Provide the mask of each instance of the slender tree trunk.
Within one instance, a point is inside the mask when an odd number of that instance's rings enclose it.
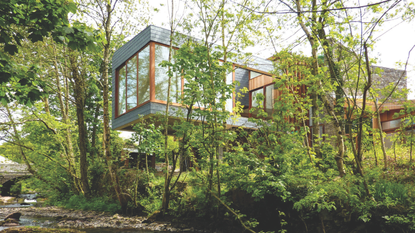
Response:
[[[413,139],[414,131],[413,127],[414,123],[412,117],[411,118],[411,129],[410,144],[410,158],[409,163],[411,167],[412,161],[412,157],[413,149],[412,151],[413,145]]]
[[[88,180],[87,150],[87,145],[86,143],[87,139],[86,128],[84,119],[85,103],[85,92],[86,88],[85,79],[80,73],[78,69],[78,64],[75,60],[79,58],[74,53],[70,54],[71,71],[74,82],[74,87],[76,108],[77,120],[79,139],[80,161],[80,171],[81,177],[82,191],[84,196],[89,197],[90,195],[90,190]]]
[[[34,176],[40,180],[48,184],[52,187],[58,191],[62,193],[62,190],[57,186],[53,183],[47,180],[43,177],[34,169],[33,168],[24,151],[23,148],[20,136],[15,123],[13,119],[13,115],[11,113],[8,105],[6,103],[5,107],[13,129],[14,135],[11,136],[13,136],[13,140],[16,141],[19,149],[20,155],[22,156],[23,160],[24,161],[28,171]]]
[[[374,134],[373,132],[372,138],[373,144],[373,149],[375,158],[375,162],[376,168],[378,166],[377,151],[376,153],[375,143],[375,139]]]
[[[312,145],[316,154],[316,158],[322,158],[320,146],[320,130],[318,121],[319,117],[317,113],[319,109],[318,102],[318,95],[317,90],[313,90],[311,94],[312,103],[312,107],[311,109],[312,113],[312,117],[310,120],[312,123],[312,129],[311,133],[312,137]],[[301,12],[301,4],[299,0],[296,0],[295,4],[298,12],[299,12],[297,16],[302,29],[306,34],[310,45],[312,49],[312,67],[311,72],[313,76],[318,76],[318,62],[317,51],[316,40],[315,36],[310,33],[303,22]],[[315,22],[317,17],[316,12],[313,12],[311,22]],[[312,9],[315,10],[316,6],[316,0],[312,0]]]
[[[106,159],[109,172],[116,194],[121,206],[122,212],[126,213],[127,207],[127,202],[122,193],[121,188],[119,182],[118,175],[115,169],[113,169],[111,149],[110,148],[110,140],[109,111],[109,67],[110,47],[112,30],[111,27],[111,17],[112,11],[111,7],[110,2],[105,3],[106,14],[106,18],[103,19],[103,23],[105,34],[105,39],[104,44],[102,72],[103,100],[103,121],[104,125],[103,130],[103,141],[105,157]]]
[[[70,125],[69,112],[69,86],[66,69],[62,69],[62,72],[65,83],[64,84],[64,91],[62,91],[61,82],[59,74],[58,64],[56,52],[56,48],[53,46],[54,58],[54,68],[56,73],[55,78],[56,86],[58,90],[57,92],[61,114],[62,116],[62,120],[65,125],[65,142],[66,142],[65,146],[66,151],[65,158],[68,163],[68,168],[72,174],[76,174],[75,162],[71,131],[69,125]],[[73,182],[76,190],[75,191],[79,193],[81,190],[79,179],[75,176],[72,176]],[[67,61],[68,60],[64,59],[65,65],[67,65]],[[64,102],[62,92],[65,96],[65,100]]]
[[[384,160],[384,169],[387,169],[387,156],[385,147],[384,142],[383,132],[381,122],[380,114],[380,110],[378,106],[377,101],[375,101],[375,106],[377,117],[377,121],[379,129],[379,134],[381,147]]]
[[[46,107],[44,107],[46,114],[50,115],[50,111],[49,102],[47,97],[43,98],[42,97],[42,101],[44,102],[44,106]]]
[[[168,116],[170,101],[171,78],[170,71],[170,67],[169,65],[168,70],[169,75],[168,78],[167,101],[165,113],[165,134],[164,149],[166,168],[164,188],[164,191],[162,200],[162,204],[163,214],[167,213],[169,206],[170,188],[170,184],[171,178],[169,174],[169,154],[167,150],[168,144],[168,128],[169,128],[168,124],[169,120],[168,121]],[[174,2],[175,1],[171,0],[171,7],[170,32],[169,51],[169,55],[168,59],[170,63],[172,59],[172,54],[173,50],[172,45],[173,41],[174,13]]]
[[[98,104],[95,109],[94,115],[94,119],[95,123],[94,122],[91,134],[91,147],[90,151],[91,161],[93,162],[95,158],[97,155],[96,142],[97,134],[98,122],[96,121],[98,118],[99,114],[99,110],[100,106]]]

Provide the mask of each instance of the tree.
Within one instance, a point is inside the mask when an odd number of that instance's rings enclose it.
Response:
[[[100,44],[103,55],[100,68],[101,74],[101,78],[100,82],[102,87],[103,105],[103,130],[104,152],[112,182],[117,196],[122,207],[123,212],[125,212],[127,207],[127,200],[121,189],[116,171],[114,171],[111,151],[110,138],[111,132],[109,122],[110,124],[110,101],[109,97],[110,93],[110,58],[113,52],[112,47],[114,44],[114,37],[117,32],[115,26],[121,27],[120,34],[129,35],[129,33],[134,33],[134,31],[127,31],[131,29],[130,26],[135,23],[142,25],[147,23],[146,17],[134,11],[138,9],[137,6],[141,6],[141,10],[145,11],[147,2],[145,1],[132,2],[126,1],[125,2],[111,1],[92,0],[90,1],[80,1],[81,12],[94,22],[96,27],[102,32],[103,36]],[[126,22],[122,19],[127,15],[131,15],[130,20],[139,18],[138,22]]]
[[[20,103],[30,105],[48,94],[47,84],[38,80],[36,74],[38,70],[35,64],[26,65],[14,63],[10,56],[16,54],[23,41],[27,39],[33,42],[41,41],[47,36],[51,35],[54,40],[61,43],[70,41],[69,44],[74,49],[81,49],[86,47],[84,45],[93,46],[90,36],[89,31],[85,31],[81,24],[69,25],[68,14],[76,12],[76,5],[71,1],[60,0],[56,1],[39,0],[7,0],[0,3],[0,30],[1,34],[0,39],[0,45],[4,46],[0,53],[0,74],[2,78],[0,81],[0,101],[4,104],[15,100]],[[73,37],[77,37],[77,42],[72,41]]]

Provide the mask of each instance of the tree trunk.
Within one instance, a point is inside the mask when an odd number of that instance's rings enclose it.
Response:
[[[85,94],[86,88],[85,79],[79,72],[78,68],[78,64],[75,60],[79,58],[74,54],[70,54],[71,71],[74,82],[74,87],[76,108],[78,131],[79,137],[80,163],[81,182],[82,186],[82,191],[84,196],[89,197],[90,195],[90,190],[88,182],[88,176],[87,153],[87,147],[86,140],[87,142],[86,128],[84,119],[85,101]]]
[[[379,132],[381,147],[384,159],[384,169],[387,169],[387,156],[385,147],[384,142],[383,132],[381,123],[380,112],[378,106],[377,101],[375,101],[375,106],[377,117],[377,121],[379,129]]]
[[[170,66],[169,65],[168,70],[169,75],[168,78],[167,101],[165,112],[165,130],[164,135],[165,139],[164,144],[164,151],[166,167],[165,180],[164,187],[164,191],[162,199],[162,206],[163,214],[165,214],[168,210],[169,206],[170,188],[170,184],[171,178],[169,174],[169,155],[167,151],[168,143],[168,116],[170,101],[171,78]],[[168,60],[170,63],[172,59],[172,55],[173,47],[172,49],[173,37],[173,31],[174,23],[173,19],[174,15],[174,2],[175,1],[171,0],[171,6],[172,8],[170,22],[170,30],[169,51],[169,55]],[[172,175],[173,173],[175,171],[172,171]]]
[[[61,81],[59,75],[58,65],[56,53],[56,49],[54,46],[53,50],[54,54],[54,68],[56,73],[55,78],[56,85],[58,90],[57,93],[59,101],[59,105],[62,117],[62,120],[65,125],[65,129],[66,155],[65,155],[68,166],[71,173],[76,174],[75,162],[73,146],[71,132],[69,125],[70,125],[70,120],[68,115],[69,113],[69,89],[68,78],[66,77],[67,73],[66,70],[62,70],[63,76],[65,83],[64,92],[60,91],[62,90],[61,85]],[[77,192],[81,192],[81,189],[79,181],[76,176],[72,176],[73,182]],[[65,96],[65,102],[63,101],[63,97],[62,92]],[[65,62],[66,65],[66,59]]]
[[[7,104],[5,105],[7,112],[10,121],[13,128],[14,135],[12,135],[14,141],[16,141],[19,149],[19,151],[24,161],[28,171],[34,176],[40,180],[48,184],[62,194],[62,190],[57,186],[53,183],[47,180],[43,177],[34,169],[33,168],[31,163],[28,159],[23,149],[23,147],[21,143],[21,139],[19,134],[17,130],[16,124],[14,122],[13,117]]]
[[[105,6],[107,17],[103,19],[104,28],[106,40],[104,42],[103,60],[102,71],[103,99],[103,121],[104,125],[103,130],[103,137],[104,151],[110,176],[113,183],[116,194],[121,206],[122,212],[125,213],[127,208],[127,202],[121,192],[121,188],[119,184],[118,174],[114,170],[112,166],[112,157],[110,147],[110,137],[109,114],[109,67],[110,47],[112,30],[111,27],[111,17],[112,11],[111,7],[110,2],[107,2]]]

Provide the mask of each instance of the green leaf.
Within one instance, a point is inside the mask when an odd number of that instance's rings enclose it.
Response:
[[[70,12],[75,14],[77,10],[77,7],[75,3],[74,2],[70,2],[68,5],[68,9]]]
[[[65,34],[69,34],[74,33],[74,29],[71,27],[64,27],[63,30]]]
[[[6,44],[4,48],[4,51],[10,54],[11,55],[13,55],[18,52],[18,49],[16,45],[10,44]]]

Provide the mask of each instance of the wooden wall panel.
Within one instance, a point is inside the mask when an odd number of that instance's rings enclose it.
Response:
[[[253,79],[250,79],[249,82],[249,89],[250,91],[264,86],[272,83],[273,82],[273,78],[270,76],[265,75],[261,75]]]

